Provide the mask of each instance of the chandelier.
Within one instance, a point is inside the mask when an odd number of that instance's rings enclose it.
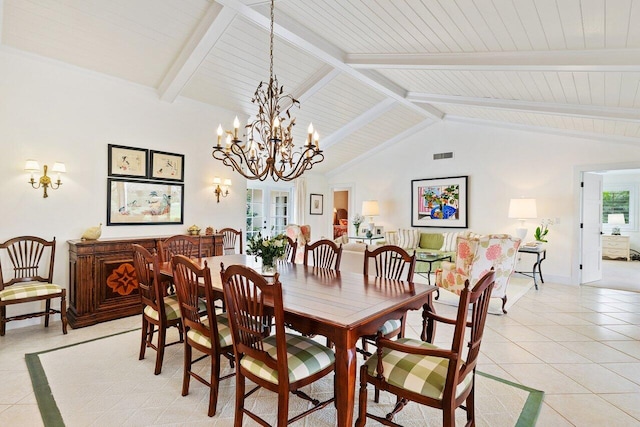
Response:
[[[217,145],[213,147],[212,156],[250,180],[264,181],[269,176],[275,181],[289,181],[297,178],[314,165],[325,160],[320,148],[318,132],[314,132],[312,124],[309,125],[307,138],[301,149],[296,150],[293,139],[293,129],[296,119],[291,117],[290,109],[295,106],[299,107],[301,103],[291,95],[284,93],[284,87],[279,85],[277,78],[273,72],[274,10],[274,0],[271,0],[270,19],[270,75],[268,83],[260,82],[251,101],[259,108],[255,120],[249,121],[245,127],[245,142],[238,138],[239,121],[236,116],[233,125],[233,131],[224,131],[221,124],[217,130]],[[223,134],[227,135],[223,144]]]

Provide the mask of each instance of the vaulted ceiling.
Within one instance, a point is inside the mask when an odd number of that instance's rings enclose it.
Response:
[[[274,71],[282,85],[301,102],[301,110],[293,110],[297,120],[296,140],[303,140],[309,121],[319,130],[326,160],[313,169],[324,173],[339,169],[440,120],[459,120],[640,143],[640,0],[280,0],[276,1]],[[0,0],[2,45],[63,62],[156,89],[161,100],[172,103],[180,96],[236,111],[243,120],[257,112],[250,101],[258,83],[269,77],[269,1],[249,0]],[[217,124],[212,122],[212,142]]]

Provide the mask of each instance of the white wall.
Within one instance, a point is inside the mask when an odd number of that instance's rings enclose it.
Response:
[[[56,237],[58,241],[54,276],[57,284],[68,286],[68,239],[79,239],[86,228],[103,223],[102,237],[158,236],[184,233],[189,226],[196,224],[202,228],[245,227],[246,181],[211,157],[211,148],[216,140],[215,130],[219,122],[232,123],[234,113],[195,102],[180,99],[172,104],[159,101],[157,93],[153,90],[39,58],[34,58],[2,48],[0,54],[0,174],[0,193],[4,202],[0,212],[0,241],[20,235],[36,235],[49,239]],[[107,147],[109,143],[185,154],[185,204],[183,225],[130,226],[106,226]],[[41,166],[59,161],[65,162],[67,171],[60,189],[49,192],[49,198],[43,199],[41,190],[33,190],[28,183],[29,175],[23,170],[25,159],[37,159]],[[233,180],[229,196],[216,203],[212,183],[214,175]],[[19,308],[11,307],[9,313],[30,311],[24,305]],[[25,322],[11,322],[8,327],[24,326]]]
[[[518,221],[507,218],[509,199],[522,196],[537,198],[539,218],[560,218],[560,224],[552,226],[548,236],[547,259],[543,264],[544,278],[561,283],[577,283],[578,277],[572,277],[572,270],[578,261],[579,213],[575,197],[579,194],[579,182],[574,171],[579,165],[598,164],[616,164],[640,158],[640,148],[629,145],[480,125],[446,120],[429,127],[404,141],[330,177],[329,184],[341,182],[357,182],[355,206],[360,206],[363,199],[377,199],[380,203],[380,214],[375,224],[384,226],[385,230],[411,227],[411,179],[434,178],[468,175],[469,230],[480,233],[514,233]],[[454,159],[433,161],[433,153],[454,151]],[[538,220],[531,220],[525,224],[530,231],[525,240],[532,240]],[[524,256],[518,269],[530,271],[533,261]],[[425,228],[424,230],[446,230]]]

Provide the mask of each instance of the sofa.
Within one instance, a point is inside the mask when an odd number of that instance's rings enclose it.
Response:
[[[432,232],[424,232],[418,229],[399,229],[399,230],[385,232],[385,239],[373,241],[372,246],[388,244],[399,246],[411,253],[415,250],[417,259],[415,273],[429,273],[429,263],[420,261],[420,259],[432,254],[436,255],[451,256],[451,262],[455,262],[456,248],[456,240],[458,236],[467,236],[470,232],[462,231],[438,233]],[[363,254],[366,246],[366,242],[350,241],[345,235],[333,240],[338,244],[343,244],[343,255],[341,263],[341,270],[363,272]],[[440,267],[441,261],[431,264],[431,273]]]

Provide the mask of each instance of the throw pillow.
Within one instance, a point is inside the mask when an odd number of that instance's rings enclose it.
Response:
[[[420,236],[419,230],[407,229],[398,229],[398,246],[405,249],[414,249],[418,246],[419,242]]]
[[[443,233],[444,241],[442,246],[440,250],[445,251],[457,251],[457,236],[464,236],[467,232],[446,232]]]
[[[384,241],[385,241],[386,244],[391,245],[398,245],[397,232],[395,231],[388,231],[384,233],[385,237]]]

